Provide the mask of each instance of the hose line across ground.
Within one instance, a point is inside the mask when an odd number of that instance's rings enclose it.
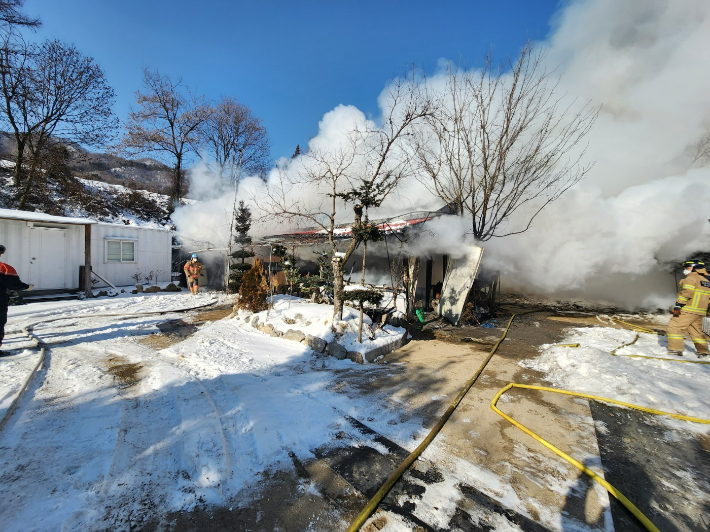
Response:
[[[710,361],[700,360],[693,360],[675,359],[663,357],[656,357],[641,355],[617,355],[616,352],[624,347],[635,344],[639,339],[639,333],[654,334],[658,336],[665,336],[664,333],[633,324],[622,320],[616,319],[616,321],[630,327],[633,331],[637,333],[634,340],[615,349],[610,354],[613,356],[628,358],[658,360],[681,363],[710,365]],[[611,321],[614,322],[613,318]]]
[[[348,528],[346,532],[357,532],[372,514],[382,500],[408,468],[412,465],[438,434],[466,394],[478,378],[497,350],[499,346],[504,340],[515,317],[536,312],[544,312],[544,310],[536,310],[512,315],[501,337],[491,350],[486,358],[472,377],[466,383],[463,388],[427,436],[413,452],[407,457],[387,479]]]
[[[496,405],[501,396],[512,388],[522,388],[556,393],[595,400],[638,410],[652,414],[668,416],[678,419],[697,423],[710,424],[710,419],[698,418],[656,410],[608,398],[581,393],[539,386],[510,383],[496,394],[491,403],[491,408],[498,414],[524,432],[529,435],[559,456],[585,473],[602,486],[622,503],[649,531],[660,532],[658,528],[630,501],[620,492],[596,473],[580,462],[565,453],[499,409]]]

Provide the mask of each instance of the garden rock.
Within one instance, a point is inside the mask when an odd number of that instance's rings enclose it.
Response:
[[[283,334],[283,338],[289,340],[299,342],[303,341],[305,338],[305,336],[303,332],[291,329],[290,329],[285,333]]]
[[[169,292],[177,292],[182,290],[178,287],[178,286],[173,283],[169,283],[164,289],[164,291]]]
[[[308,334],[302,342],[309,347],[318,353],[322,353],[326,349],[327,343],[324,339]]]
[[[339,360],[345,359],[347,355],[347,352],[345,348],[334,341],[328,344],[326,348],[326,352],[330,355],[334,357]]]
[[[144,291],[143,285],[137,283],[136,288],[137,293],[140,293]]]
[[[347,351],[347,358],[350,360],[359,364],[363,364],[364,362],[363,355],[360,353],[356,351]]]
[[[156,285],[151,285],[153,286],[150,286],[143,291],[146,293],[155,293],[160,292],[162,291],[160,287]]]
[[[272,337],[280,336],[280,335],[271,324],[266,324],[258,328],[263,333],[268,335]]]

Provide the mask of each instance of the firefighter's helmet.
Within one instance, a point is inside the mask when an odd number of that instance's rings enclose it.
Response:
[[[685,261],[683,264],[684,269],[688,269],[689,268],[695,270],[701,270],[706,268],[705,263],[697,259],[690,259],[692,260]]]

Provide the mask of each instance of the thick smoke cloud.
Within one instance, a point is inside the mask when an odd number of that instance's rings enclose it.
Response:
[[[694,252],[710,249],[710,168],[692,160],[691,147],[707,134],[710,123],[710,100],[706,88],[710,82],[710,57],[706,52],[710,42],[710,3],[703,0],[656,0],[647,2],[597,0],[572,3],[558,15],[557,27],[547,44],[549,65],[557,67],[563,91],[602,107],[589,139],[587,157],[597,163],[585,180],[544,211],[527,233],[488,243],[488,263],[502,268],[512,285],[524,290],[551,292],[577,290],[581,295],[601,297],[630,306],[669,304],[673,291],[672,276],[662,283],[647,283],[650,278],[658,280],[665,263],[683,260]]]
[[[588,102],[601,111],[589,136],[585,160],[596,162],[588,177],[544,210],[526,233],[485,242],[484,265],[502,270],[505,287],[524,291],[610,300],[629,306],[659,304],[672,298],[672,276],[665,272],[668,263],[680,261],[696,251],[710,250],[710,165],[705,161],[693,161],[692,146],[710,132],[710,54],[710,3],[705,0],[584,0],[565,4],[555,17],[550,37],[538,46],[546,51],[546,66],[559,77],[558,93],[580,104]],[[180,233],[220,234],[224,242],[234,198],[233,189],[217,182],[202,168],[191,174],[191,197],[207,201],[178,209],[173,217]],[[349,132],[374,124],[353,106],[339,106],[322,118],[318,133],[309,143],[309,150],[332,151],[347,145]],[[384,218],[409,211],[438,209],[442,203],[412,179],[371,216]],[[466,221],[441,220],[430,225],[431,234],[417,241],[415,251],[429,249],[450,254],[468,244],[464,235],[468,226]],[[301,156],[294,160],[282,159],[269,176],[269,187],[284,179],[295,181],[309,160]],[[240,197],[250,202],[258,215],[265,191],[257,179],[240,186]],[[324,190],[295,186],[289,191],[294,201],[301,199],[313,207],[324,200]],[[278,222],[255,227],[256,234],[282,233],[295,228]],[[445,83],[443,70],[427,79],[428,88],[435,91]],[[351,207],[339,208],[339,223],[352,220]],[[387,89],[379,98],[380,108],[388,108]]]

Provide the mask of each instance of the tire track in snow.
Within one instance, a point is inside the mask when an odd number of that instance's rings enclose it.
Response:
[[[90,344],[85,348],[92,351],[102,351],[105,356],[121,357],[141,364],[143,376],[133,385],[122,392],[123,412],[112,462],[104,482],[103,494],[107,496],[122,484],[129,484],[121,481],[136,475],[150,479],[150,484],[161,484],[153,478],[156,471],[162,473],[166,465],[172,463],[170,481],[165,485],[175,485],[175,492],[162,494],[165,504],[157,506],[164,508],[184,509],[198,503],[218,503],[224,500],[224,486],[231,477],[231,457],[220,413],[209,391],[200,380],[175,364],[162,358],[156,358],[153,350],[134,344],[130,353],[113,347],[107,350]],[[172,414],[166,421],[165,413]],[[218,464],[214,457],[224,465]]]

